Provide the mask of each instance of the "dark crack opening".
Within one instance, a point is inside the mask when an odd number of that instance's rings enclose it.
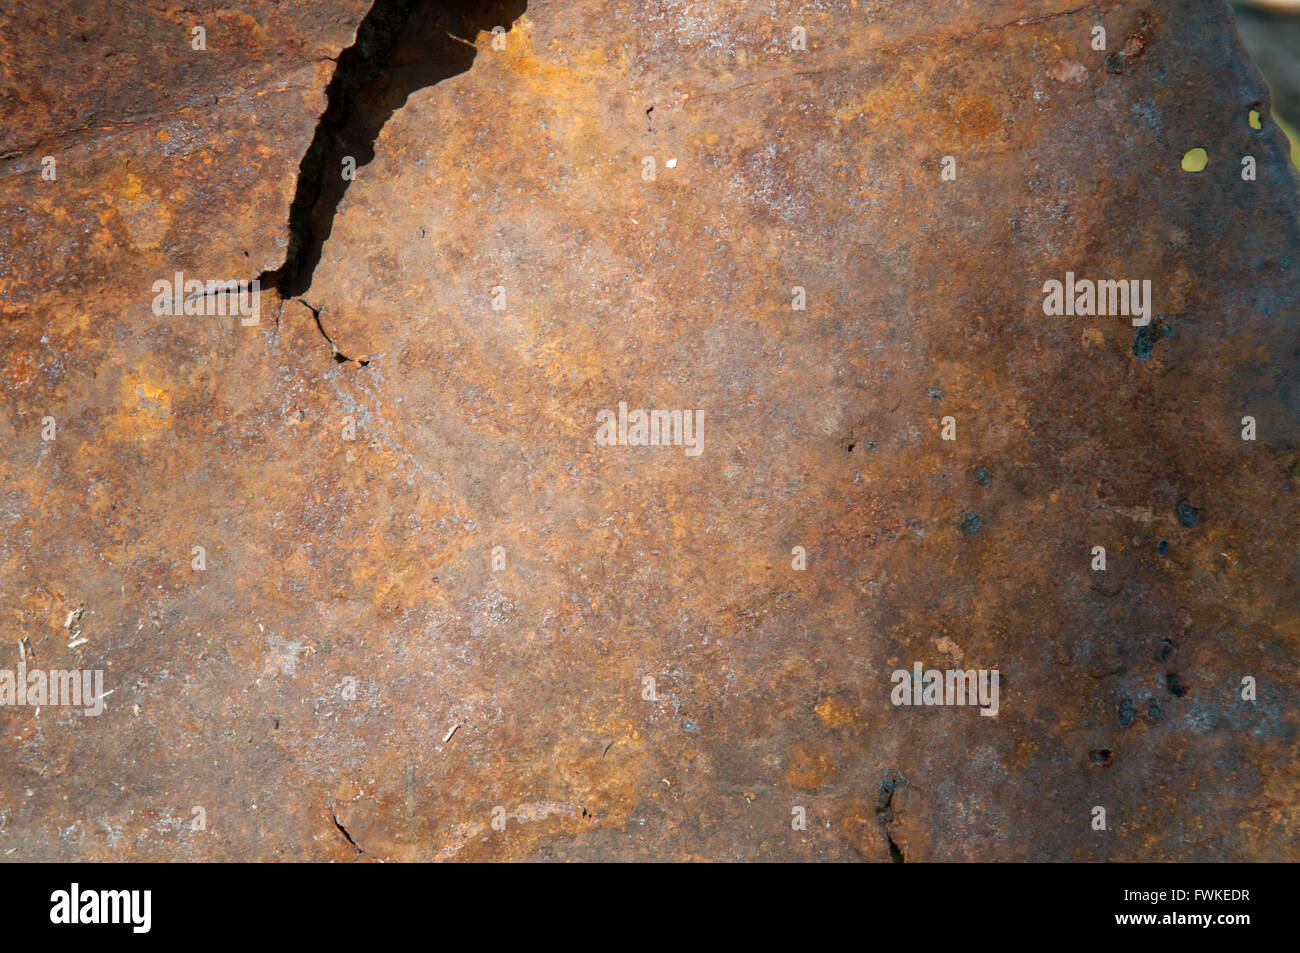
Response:
[[[358,853],[365,854],[365,851],[359,847],[346,828],[341,823],[338,819],[332,807],[330,809],[330,816],[333,823],[338,830],[354,848]]]
[[[323,309],[314,307],[302,298],[294,298],[293,300],[307,308],[313,316],[316,325],[320,333],[330,345],[333,358],[337,363],[355,363],[362,367],[366,367],[370,363],[368,359],[352,358],[346,355],[338,348],[333,339],[325,329],[321,319],[321,313]]]
[[[326,89],[327,105],[301,163],[288,223],[289,241],[283,266],[261,274],[262,285],[276,288],[283,299],[298,297],[311,287],[313,274],[332,229],[336,211],[351,182],[343,177],[343,159],[350,156],[359,170],[374,158],[374,144],[382,127],[412,93],[469,70],[477,51],[465,39],[499,25],[508,29],[526,8],[526,0],[377,0],[357,29],[354,43],[340,54],[334,74]]]
[[[905,863],[905,856],[901,850],[891,837],[887,834],[891,863]]]

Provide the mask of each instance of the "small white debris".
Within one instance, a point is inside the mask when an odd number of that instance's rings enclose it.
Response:
[[[677,163],[677,159],[675,157],[668,160],[665,164],[667,168],[675,168]]]
[[[85,638],[77,638],[72,642],[68,643],[68,648],[75,648],[83,644],[87,644],[89,640]]]
[[[444,744],[449,741],[459,728],[459,722],[450,728],[442,740]]]

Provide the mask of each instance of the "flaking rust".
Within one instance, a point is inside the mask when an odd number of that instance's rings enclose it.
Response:
[[[148,21],[112,50],[139,63],[153,50],[163,83],[124,84],[94,45],[5,50],[5,97],[25,103],[4,128],[0,269],[0,609],[11,632],[0,667],[16,665],[19,636],[50,669],[104,669],[108,696],[102,716],[0,707],[0,849],[19,859],[494,860],[508,859],[1081,860],[1298,859],[1295,676],[1297,657],[1297,190],[1281,134],[1267,122],[1267,93],[1217,2],[891,5],[533,1],[456,36],[475,45],[472,66],[402,77],[400,40],[365,102],[390,111],[354,181],[317,201],[329,233],[286,303],[267,285],[256,326],[232,316],[155,314],[151,283],[179,272],[212,281],[275,274],[308,219],[289,215],[331,75],[368,8],[334,1],[288,25],[279,6],[243,2],[195,10],[214,62],[191,59],[186,19]],[[1149,309],[1044,307],[1064,277],[1150,282]],[[951,703],[946,672],[997,671],[996,716]],[[73,647],[65,621],[74,610],[93,639]],[[1193,148],[1207,150],[1203,171],[1182,171]],[[40,179],[43,155],[58,158],[58,180]],[[67,79],[25,92],[57,64]]]

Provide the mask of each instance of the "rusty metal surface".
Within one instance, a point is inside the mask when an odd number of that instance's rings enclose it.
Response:
[[[282,264],[294,186],[337,51],[349,43],[362,4],[322,4],[340,19],[238,3],[266,34],[246,60],[181,81],[92,83],[110,112],[133,94],[184,117],[141,118],[112,142],[78,137],[54,184],[39,181],[40,157],[92,114],[65,85],[5,121],[4,140],[20,150],[0,175],[0,442],[0,597],[6,632],[0,667],[16,665],[22,636],[42,666],[102,668],[110,695],[104,715],[0,706],[0,858],[283,859],[1296,860],[1297,846],[1297,354],[1297,182],[1277,128],[1247,122],[1268,96],[1219,3],[745,3],[530,1],[499,49],[480,31],[472,69],[405,97],[341,202],[302,302],[264,298],[261,322],[154,315],[149,283],[179,270],[213,278],[251,277]],[[1043,284],[1066,273],[1152,281],[1155,320],[1043,315]],[[999,670],[1000,713],[892,705],[890,673],[913,666]],[[596,413],[619,405],[704,410],[704,452],[597,444]],[[21,93],[34,65],[5,50],[5,86]],[[205,131],[190,151],[167,152],[180,122]],[[1191,147],[1208,150],[1205,172],[1180,170]],[[1090,48],[1095,23],[1107,28],[1108,50]],[[1258,440],[1241,440],[1243,415],[1257,419]]]

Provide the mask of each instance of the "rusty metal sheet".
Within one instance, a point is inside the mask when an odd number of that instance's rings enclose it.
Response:
[[[329,118],[321,194],[298,178],[331,73],[307,51],[349,44],[347,29],[266,44],[259,89],[303,88],[185,113],[229,147],[165,155],[148,147],[171,120],[139,120],[129,147],[151,173],[130,172],[93,142],[82,145],[95,176],[58,180],[81,204],[41,193],[38,147],[6,161],[0,359],[0,595],[8,633],[0,667],[31,651],[41,666],[104,671],[105,712],[0,707],[0,853],[12,859],[1296,860],[1297,477],[1297,178],[1226,8],[1208,0],[1036,4],[998,0],[937,4],[530,1],[526,9],[418,7],[410,27],[474,44],[472,64],[401,38],[388,67],[358,83],[359,114]],[[266,276],[260,320],[155,314],[150,284],[176,271],[214,279]],[[894,673],[997,670],[998,709],[897,703]],[[1150,313],[1046,314],[1047,281],[1150,281]],[[638,410],[683,411],[694,440],[630,446]],[[354,181],[330,180],[337,159],[378,134]],[[24,130],[85,120],[63,101],[34,113]],[[229,202],[191,202],[184,177],[227,186]],[[284,275],[285,255],[315,238],[319,250]],[[1197,147],[1209,161],[1199,173],[1182,168]]]

